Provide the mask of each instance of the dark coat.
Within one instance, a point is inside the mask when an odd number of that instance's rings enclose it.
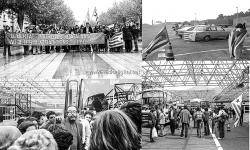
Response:
[[[132,31],[131,27],[125,27],[122,29],[123,35],[123,37],[124,41],[128,40],[132,40],[133,38],[132,32],[130,31]]]
[[[93,31],[91,27],[89,27],[89,32],[92,33],[93,33]],[[83,28],[83,33],[86,34],[86,27]]]
[[[178,116],[178,111],[177,113],[176,109],[172,109],[174,110],[170,110],[168,113],[169,120],[171,117],[171,111],[173,111],[173,116],[175,120],[176,120]]]
[[[82,138],[83,134],[82,136],[83,132],[83,125],[79,122],[81,121],[76,120],[75,124],[76,124],[79,135],[78,133],[78,137],[77,141],[78,139],[77,144],[77,150],[82,150],[83,148]],[[70,132],[71,134],[73,134],[68,127],[69,121],[67,117],[66,119],[62,121],[63,128]]]

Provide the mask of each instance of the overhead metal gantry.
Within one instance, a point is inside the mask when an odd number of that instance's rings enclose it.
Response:
[[[0,79],[0,91],[2,91],[6,93],[10,93],[14,94],[17,93],[30,94],[33,102],[38,101],[40,102],[44,100],[55,100],[53,101],[61,100],[63,104],[65,96],[65,86],[66,82],[61,80],[42,80],[22,79]]]
[[[217,93],[213,90],[172,90],[168,92],[175,94],[173,95],[177,95],[182,98],[176,100],[179,100],[177,101],[183,102],[189,100],[198,98],[204,100],[213,100],[213,99],[216,94]],[[176,99],[175,97],[174,99]]]
[[[108,102],[109,106],[108,105],[109,110],[111,108],[119,108],[119,107],[127,102],[132,101],[137,102],[141,102],[138,100],[141,100],[141,84],[131,83],[118,83],[120,84],[115,84],[113,89],[105,96],[105,98]]]
[[[243,96],[243,100],[248,101],[249,101],[249,66],[243,70],[242,71],[241,75],[238,81],[234,83],[229,85],[228,87],[224,88],[222,92],[216,96],[215,96],[213,100],[215,101],[215,102],[219,100],[219,101],[223,102],[224,101],[229,101],[238,97],[242,94]]]
[[[207,90],[196,91],[198,90],[184,90],[187,92],[183,92],[172,90],[172,91],[167,88],[174,87],[183,87],[192,86],[192,87],[205,86],[220,87],[220,89],[224,91],[218,95],[224,96],[228,93],[232,94],[231,95],[231,101],[232,99],[233,89],[239,85],[243,82],[246,84],[243,89],[237,91],[235,90],[236,95],[243,91],[247,91],[248,87],[249,77],[248,79],[249,71],[249,63],[246,61],[220,61],[209,60],[207,61],[150,61],[146,62],[141,66],[144,70],[144,74],[142,75],[143,81],[143,88],[154,88],[152,87],[162,88],[171,93],[175,95],[179,95],[184,99],[200,98],[213,99],[213,96],[216,96],[217,94],[210,90],[206,91]]]

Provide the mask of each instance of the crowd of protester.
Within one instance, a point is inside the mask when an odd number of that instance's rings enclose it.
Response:
[[[65,117],[58,116],[54,111],[50,111],[45,114],[35,111],[30,116],[18,118],[17,126],[0,126],[0,150],[20,150],[27,149],[46,150],[97,150],[139,150],[141,147],[140,143],[141,139],[141,120],[140,116],[141,110],[141,105],[138,103],[131,102],[124,105],[119,109],[108,110],[95,113],[95,111],[85,110],[79,112],[75,106],[69,106]]]
[[[101,25],[98,23],[93,28],[88,22],[84,25],[80,26],[76,25],[72,27],[65,26],[47,25],[43,24],[37,25],[31,25],[25,28],[24,33],[28,33],[49,34],[80,34],[97,33],[101,32],[105,34],[105,44],[93,45],[80,45],[48,46],[34,46],[24,45],[24,55],[33,54],[40,54],[44,52],[48,54],[53,51],[58,52],[64,51],[62,52],[69,52],[72,50],[88,52],[108,52],[106,51],[115,52],[123,52],[123,49],[125,49],[125,52],[138,52],[138,39],[141,34],[138,23],[129,22],[125,23],[117,23],[113,26]],[[118,32],[122,32],[123,36],[124,46],[109,48],[108,43],[109,39],[113,36]],[[10,45],[5,43],[3,56],[6,56],[6,52],[10,57],[11,55]],[[12,32],[8,26],[5,26],[5,32],[0,33],[2,34],[8,32]],[[16,31],[17,33],[22,31]],[[2,35],[3,38],[6,35]]]
[[[155,137],[160,137],[165,136],[168,134],[177,135],[176,130],[180,128],[179,136],[187,138],[188,136],[188,132],[191,126],[191,122],[193,122],[192,127],[197,129],[197,137],[201,138],[205,136],[209,136],[211,133],[209,126],[211,124],[212,133],[214,133],[219,139],[223,139],[225,136],[225,127],[227,127],[227,130],[230,131],[230,124],[229,119],[235,119],[235,112],[232,108],[216,107],[212,108],[208,107],[199,107],[201,106],[193,107],[187,107],[186,105],[183,107],[179,107],[171,105],[172,106],[166,105],[167,106],[160,105],[156,105],[148,106],[146,105],[142,107],[142,128],[150,128],[150,142],[155,142]],[[240,124],[241,126],[243,121],[241,118]],[[170,133],[166,132],[170,131]]]

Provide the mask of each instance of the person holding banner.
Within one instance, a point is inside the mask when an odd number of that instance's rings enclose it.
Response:
[[[4,58],[6,55],[6,48],[7,50],[8,56],[11,56],[10,45],[4,40],[4,50],[3,54]],[[4,34],[3,36],[5,40],[7,37],[8,39],[7,34],[8,32],[9,34],[10,27],[8,26],[7,25],[4,29],[3,35]]]
[[[132,30],[130,25],[128,24],[130,23],[124,23],[124,27],[122,29],[123,35],[123,39],[125,43],[125,51],[127,52],[131,52],[132,48],[132,42],[133,38],[131,30]]]
[[[132,33],[134,44],[134,52],[138,52],[138,39],[140,31],[135,24],[134,26],[133,24],[132,29]]]
[[[92,27],[90,26],[89,22],[86,22],[86,26],[84,27],[83,32],[85,34],[93,33]],[[86,50],[87,52],[91,52],[91,45],[86,45]]]

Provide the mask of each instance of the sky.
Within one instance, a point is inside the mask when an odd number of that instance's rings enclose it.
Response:
[[[95,8],[96,6],[98,15],[102,14],[101,13],[101,12],[105,12],[110,8],[112,7],[115,2],[119,2],[124,0],[64,0],[65,4],[69,7],[70,7],[74,14],[75,18],[78,22],[77,24],[82,24],[84,22],[87,15],[87,12],[89,8],[90,16],[94,15],[93,14],[94,6]]]
[[[151,24],[152,20],[156,21],[160,21],[164,22],[165,20],[168,22],[179,22],[195,20],[195,17],[197,20],[214,19],[220,14],[229,15],[233,14],[237,12],[237,6],[239,12],[242,11],[244,12],[250,9],[250,1],[248,0],[204,0],[206,1],[198,0],[178,0],[180,1],[172,0],[167,0],[169,1],[163,0],[144,0],[142,5],[143,11],[143,23],[146,23]]]

